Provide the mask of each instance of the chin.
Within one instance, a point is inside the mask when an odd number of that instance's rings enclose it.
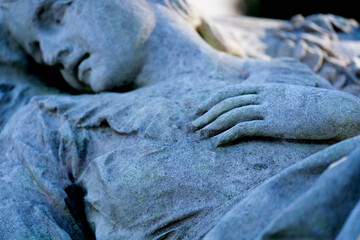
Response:
[[[92,76],[89,81],[92,91],[97,92],[101,92],[110,90],[115,88],[116,87],[113,80],[107,78],[103,76],[101,77]]]
[[[88,85],[83,83],[78,80],[73,76],[72,75],[67,73],[66,71],[60,70],[61,73],[64,79],[70,86],[79,91],[86,92],[92,92],[92,89]]]
[[[124,76],[118,72],[106,71],[99,71],[99,70],[95,72],[93,71],[91,75],[90,77],[89,75],[89,84],[94,92],[101,92],[126,87],[133,82],[130,77]]]
[[[93,92],[97,93],[98,92],[102,92],[107,90],[111,90],[110,89],[106,87],[102,84],[98,84],[94,83],[96,84],[91,84],[90,86]]]

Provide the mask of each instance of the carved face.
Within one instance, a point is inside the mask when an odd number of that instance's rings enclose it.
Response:
[[[144,55],[143,51],[146,40],[150,34],[155,23],[154,18],[146,0],[33,0],[19,0],[4,4],[4,19],[14,37],[37,62],[59,67],[66,81],[75,88],[83,90],[89,87],[96,92],[123,86],[133,81],[140,69],[143,61]]]

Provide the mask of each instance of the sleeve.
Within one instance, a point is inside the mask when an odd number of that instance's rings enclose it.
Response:
[[[84,239],[84,235],[68,207],[69,197],[65,191],[72,183],[58,156],[60,143],[59,122],[56,115],[42,110],[36,103],[32,102],[18,111],[9,121],[0,134],[0,187],[1,191],[0,202],[0,231],[3,239]]]

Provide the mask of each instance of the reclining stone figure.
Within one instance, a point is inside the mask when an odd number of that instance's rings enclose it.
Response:
[[[360,101],[354,96],[338,91],[316,88],[320,79],[304,65],[294,60],[286,59],[268,60],[242,59],[215,50],[206,44],[192,27],[198,19],[183,1],[129,0],[72,0],[46,0],[12,1],[1,0],[1,21],[9,34],[24,51],[38,62],[59,69],[67,82],[77,90],[99,92],[126,87],[129,91],[74,95],[61,93],[53,94],[47,88],[35,96],[9,118],[0,133],[0,186],[2,190],[0,233],[6,239],[84,239],[229,239],[330,238],[347,239],[358,235],[359,203],[359,138],[360,126]]]

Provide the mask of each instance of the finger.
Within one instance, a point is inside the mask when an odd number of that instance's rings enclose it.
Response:
[[[322,18],[320,18],[316,20],[315,23],[332,34],[336,34],[333,27],[331,23],[328,19]]]
[[[302,62],[309,66],[314,72],[317,72],[321,67],[323,63],[324,59],[324,55],[322,51],[315,45],[311,47],[310,46],[307,50],[307,53],[303,59]]]
[[[245,137],[252,137],[261,136],[262,131],[266,128],[266,126],[263,121],[264,120],[253,120],[255,121],[242,122],[236,125],[223,133],[219,134],[219,135],[214,137],[212,145],[216,148],[235,141]]]
[[[318,33],[330,36],[333,36],[335,33],[332,32],[327,30],[328,29],[325,29],[313,22],[307,22],[305,23],[304,24],[304,28],[309,31]]]
[[[276,54],[276,57],[290,57],[292,54],[293,50],[295,47],[295,43],[294,41],[290,39],[282,40],[278,47]]]
[[[351,30],[351,23],[348,19],[338,16],[333,16],[335,15],[331,16],[331,24],[341,31],[345,33],[349,33]]]
[[[238,123],[255,120],[259,120],[263,119],[262,114],[261,108],[258,106],[243,106],[245,107],[236,108],[222,115],[212,123],[197,132],[200,138],[201,139],[208,138],[216,135],[238,124]]]
[[[239,96],[231,98],[226,99],[217,104],[213,107],[207,112],[205,114],[194,121],[192,123],[195,129],[199,129],[210,123],[220,116],[220,115],[229,111],[235,108],[236,108],[248,105],[258,105],[260,101],[259,100],[259,96],[257,95],[242,95],[244,96]]]
[[[216,104],[228,98],[235,97],[235,96],[251,94],[256,94],[259,92],[260,88],[259,86],[255,86],[242,84],[243,85],[237,85],[228,87],[215,94],[216,95],[212,97],[204,103],[199,106],[198,113],[196,114],[202,114],[206,112]]]
[[[298,59],[296,60],[301,60],[305,57],[308,46],[307,46],[306,42],[300,39],[297,43],[293,52],[293,58]]]

